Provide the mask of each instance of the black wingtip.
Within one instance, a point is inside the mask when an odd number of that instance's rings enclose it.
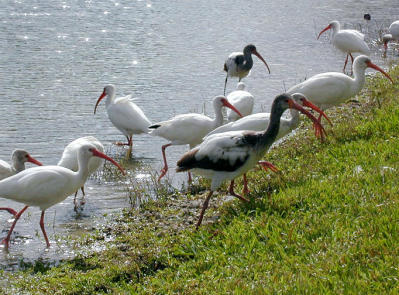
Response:
[[[153,129],[156,129],[162,126],[159,124],[154,124],[156,125],[152,125],[147,128]]]

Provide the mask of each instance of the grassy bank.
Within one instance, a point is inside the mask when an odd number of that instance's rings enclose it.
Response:
[[[107,239],[108,248],[100,253],[91,253],[63,263],[55,268],[36,264],[26,270],[12,274],[4,273],[0,276],[14,287],[2,292],[11,294],[29,292],[33,293],[74,294],[130,293],[157,294],[175,293],[186,294],[244,294],[285,293],[334,294],[339,293],[374,294],[399,293],[399,176],[399,87],[382,78],[368,79],[367,89],[358,97],[360,104],[351,104],[328,112],[335,126],[326,143],[320,144],[309,129],[299,131],[269,153],[266,158],[283,171],[281,176],[258,170],[250,173],[251,203],[244,204],[236,200],[227,203],[223,192],[211,200],[213,206],[206,213],[203,227],[197,232],[192,231],[204,195],[171,196],[156,202],[150,202],[138,211],[125,211],[118,220],[104,230],[80,242],[83,246]],[[398,82],[399,67],[389,73]]]

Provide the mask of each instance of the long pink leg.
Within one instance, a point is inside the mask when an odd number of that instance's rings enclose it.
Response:
[[[9,243],[11,235],[16,224],[20,217],[23,213],[29,206],[25,206],[22,210],[15,215],[15,219],[8,233],[6,238],[2,240],[1,244],[2,243],[4,243],[6,248],[10,247],[9,246]]]
[[[45,211],[43,209],[41,216],[40,222],[40,226],[42,230],[44,237],[46,241],[47,247],[48,249],[50,246],[50,244],[45,230],[44,225],[44,215]]]
[[[234,192],[234,180],[231,180],[230,186],[229,189],[229,194],[231,194],[231,195],[236,197],[245,202],[249,202],[249,200]]]
[[[248,188],[248,183],[247,179],[246,174],[243,174],[243,194],[246,195],[250,192]]]
[[[345,70],[348,60],[348,53],[345,60],[344,69],[343,67],[343,71],[345,74]]]
[[[188,183],[191,184],[192,182],[192,177],[191,172],[188,171]]]
[[[17,215],[17,212],[13,209],[12,208],[0,207],[0,210],[6,210],[7,211],[11,214],[15,216]]]
[[[132,137],[130,137],[126,136],[127,140],[127,143],[119,142],[115,142],[115,145],[122,146],[131,146]]]
[[[258,164],[261,165],[264,170],[268,170],[269,169],[276,173],[279,172],[279,169],[271,163],[267,161],[259,161]]]
[[[199,219],[196,225],[196,229],[197,231],[202,222],[203,218],[205,212],[208,207],[209,203],[209,201],[213,193],[213,191],[210,191],[208,195],[203,204],[202,209],[200,214]]]
[[[173,144],[169,143],[169,144],[163,145],[162,148],[162,153],[164,162],[164,166],[161,170],[160,173],[161,171],[160,177],[159,175],[158,181],[160,181],[162,177],[164,177],[166,174],[168,170],[168,167],[165,153],[165,149]]]

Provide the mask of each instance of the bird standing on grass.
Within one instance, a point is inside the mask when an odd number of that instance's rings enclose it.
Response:
[[[202,221],[204,213],[208,206],[209,201],[214,191],[219,188],[224,180],[232,180],[231,188],[234,186],[234,179],[252,169],[264,155],[275,140],[279,130],[280,122],[280,118],[284,111],[289,108],[294,108],[305,114],[312,119],[322,135],[325,131],[316,118],[295,102],[289,94],[283,94],[276,97],[272,105],[270,122],[265,131],[260,132],[246,131],[235,131],[217,134],[208,137],[198,146],[185,153],[177,163],[177,172],[187,171],[191,170],[207,178],[211,178],[211,184],[210,191],[203,204],[200,216],[196,226],[197,229]],[[249,201],[236,193],[230,188],[230,193],[243,201]]]

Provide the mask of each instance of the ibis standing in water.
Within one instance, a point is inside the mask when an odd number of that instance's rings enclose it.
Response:
[[[242,78],[246,77],[249,73],[252,68],[253,64],[252,54],[256,55],[260,59],[261,59],[266,66],[270,75],[270,69],[268,65],[261,55],[257,51],[255,45],[249,43],[243,50],[243,52],[235,52],[231,53],[227,59],[224,64],[224,71],[227,73],[226,76],[224,88],[224,96],[225,94],[227,81],[228,77],[238,77],[240,82]]]
[[[314,104],[323,110],[324,110],[342,103],[359,93],[363,87],[365,82],[365,70],[368,68],[372,68],[379,71],[389,79],[393,83],[392,78],[383,70],[372,62],[370,58],[363,55],[361,55],[355,58],[353,69],[354,67],[354,79],[342,73],[334,72],[329,72],[318,74],[290,88],[287,92],[291,94],[294,93],[301,93]],[[319,123],[322,115],[319,115]]]
[[[165,152],[166,148],[172,145],[188,145],[192,148],[201,143],[203,137],[211,131],[223,124],[223,119],[222,108],[223,106],[231,109],[241,116],[240,112],[235,107],[230,104],[224,96],[216,96],[213,100],[213,106],[215,114],[215,118],[213,119],[201,114],[193,113],[178,115],[168,120],[157,123],[148,128],[153,129],[150,133],[152,135],[162,137],[170,141],[168,144],[162,146],[162,154],[164,162],[164,166],[158,179],[159,180],[167,173],[168,167]],[[189,182],[191,182],[191,176],[189,172]]]
[[[272,105],[270,121],[269,125],[264,127],[266,130],[261,132],[245,131],[236,131],[217,134],[208,137],[198,146],[184,154],[181,159],[177,162],[177,172],[192,170],[205,177],[211,179],[211,184],[210,191],[205,200],[196,227],[198,228],[202,221],[204,213],[208,206],[210,198],[215,190],[218,189],[224,180],[233,180],[237,177],[245,173],[256,165],[270,147],[275,140],[279,130],[280,122],[280,118],[284,111],[289,108],[295,108],[308,116],[320,129],[324,130],[315,117],[294,101],[289,94],[283,94],[276,97]],[[232,195],[244,201],[248,201],[247,199],[231,191]]]
[[[119,168],[123,174],[125,173],[121,166],[111,158],[100,152],[91,144],[85,144],[80,147],[78,153],[78,158],[79,168],[77,172],[71,170],[60,166],[44,166],[31,168],[0,181],[0,197],[8,199],[25,204],[26,206],[16,214],[15,219],[6,237],[2,242],[8,248],[9,243],[12,232],[18,220],[25,210],[30,206],[34,206],[39,207],[42,211],[40,222],[40,226],[46,241],[47,247],[51,247],[44,227],[44,218],[45,210],[54,205],[62,201],[83,186],[89,174],[89,160],[93,157],[99,157],[109,161]]]
[[[1,180],[14,175],[24,170],[25,170],[25,163],[28,162],[35,164],[42,167],[42,163],[37,160],[30,155],[27,151],[18,149],[13,151],[11,158],[11,165],[0,159],[0,180]],[[14,215],[14,216],[18,213],[11,208],[0,207],[0,210],[5,210]]]
[[[242,117],[248,116],[248,115],[252,114],[254,103],[254,98],[252,94],[245,90],[246,86],[243,82],[238,82],[236,90],[228,94],[227,99],[229,103],[230,103],[241,113]],[[241,118],[237,113],[229,109],[227,112],[227,117],[228,121],[235,121]]]
[[[388,42],[393,41],[399,41],[399,20],[396,21],[394,21],[390,26],[388,30],[389,32],[389,33],[384,35],[383,38],[384,46],[385,50],[385,54],[388,48]]]
[[[352,67],[354,60],[352,54],[357,52],[366,55],[370,55],[370,50],[368,46],[364,40],[364,34],[363,34],[356,30],[349,29],[341,30],[340,27],[340,23],[337,21],[332,21],[329,25],[320,32],[317,39],[327,30],[332,29],[332,42],[335,47],[345,53],[346,53],[346,58],[343,70],[344,73],[348,61],[348,57],[351,56]]]
[[[131,156],[133,145],[133,140],[132,138],[134,134],[149,133],[148,127],[152,124],[151,123],[143,112],[136,104],[131,101],[131,95],[117,98],[115,96],[115,85],[107,85],[104,89],[95,106],[94,113],[95,114],[98,105],[103,98],[107,96],[105,104],[108,116],[113,125],[125,135],[127,139],[127,143],[118,142],[117,145],[127,145],[129,148],[127,155],[129,159]]]
[[[86,136],[77,139],[68,144],[65,148],[61,158],[57,165],[67,168],[73,171],[78,171],[79,167],[78,162],[78,154],[80,147],[86,144],[92,144],[96,149],[102,153],[104,153],[104,147],[99,140],[92,136]],[[103,164],[104,160],[98,157],[91,157],[88,164],[89,176],[92,174]],[[82,186],[81,189],[83,196],[81,202],[81,206],[85,203],[84,199],[85,195],[84,186]],[[74,210],[77,211],[77,205],[76,198],[78,191],[77,190],[74,197]]]

